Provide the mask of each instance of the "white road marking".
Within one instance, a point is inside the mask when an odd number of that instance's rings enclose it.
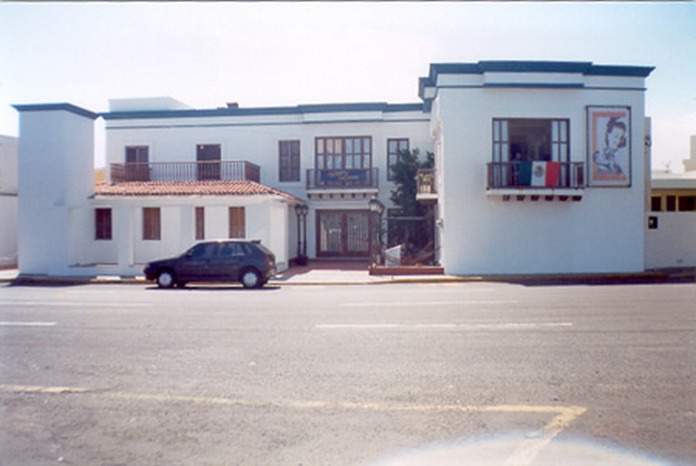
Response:
[[[29,306],[52,307],[99,307],[122,308],[152,307],[154,303],[119,303],[97,302],[87,302],[41,301],[0,301],[0,306],[28,307]]]
[[[378,330],[381,329],[458,329],[467,331],[488,330],[527,330],[553,328],[565,328],[574,326],[572,322],[548,322],[532,323],[510,322],[508,323],[491,323],[469,324],[451,323],[429,324],[384,323],[370,324],[317,324],[314,328],[331,330],[352,329]]]
[[[461,300],[459,301],[438,301],[416,302],[367,302],[345,303],[338,304],[343,307],[372,307],[376,306],[383,307],[396,307],[417,306],[421,307],[436,306],[445,306],[449,305],[453,306],[460,305],[471,305],[494,304],[514,304],[520,302],[516,300]]]
[[[23,326],[34,327],[48,327],[57,325],[57,322],[38,322],[40,321],[32,322],[18,322],[4,321],[0,321],[0,327],[19,327]]]

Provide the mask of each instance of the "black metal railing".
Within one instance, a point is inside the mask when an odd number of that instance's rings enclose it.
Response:
[[[488,165],[488,189],[502,189],[506,188],[523,189],[541,189],[558,188],[577,189],[585,187],[584,162],[492,162]]]
[[[195,181],[218,180],[246,180],[260,182],[260,166],[246,161],[207,161],[205,162],[160,162],[138,163],[115,163],[110,165],[110,178],[112,182],[155,181]]]
[[[370,168],[368,169],[311,169],[307,170],[307,189],[361,189],[378,188],[378,168]]]

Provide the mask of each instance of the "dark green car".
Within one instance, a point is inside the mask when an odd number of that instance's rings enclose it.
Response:
[[[276,273],[275,255],[258,241],[234,240],[217,240],[197,243],[184,253],[178,257],[150,262],[144,269],[145,276],[149,280],[155,280],[160,288],[184,287],[188,282],[239,282],[246,288],[259,288],[265,285]]]

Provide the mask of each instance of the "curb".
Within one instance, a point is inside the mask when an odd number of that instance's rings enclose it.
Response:
[[[696,269],[684,271],[653,271],[641,273],[602,274],[542,275],[505,275],[471,276],[421,275],[382,275],[377,278],[332,281],[328,280],[294,281],[272,280],[267,283],[272,286],[321,286],[334,285],[338,286],[363,285],[454,283],[479,283],[483,282],[504,283],[527,285],[562,285],[585,284],[589,285],[612,284],[663,283],[696,283]],[[0,277],[0,283],[6,283],[14,285],[41,286],[73,286],[89,284],[144,285],[154,283],[143,278],[133,277],[60,277],[38,276],[19,276],[15,277]]]

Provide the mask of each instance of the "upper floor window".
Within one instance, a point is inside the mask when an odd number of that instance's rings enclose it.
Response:
[[[577,188],[585,186],[583,162],[570,162],[570,124],[568,119],[492,119],[492,162],[488,164],[488,188],[552,188],[556,187]]]
[[[112,240],[112,210],[109,208],[96,208],[95,211],[95,240]]]
[[[149,160],[149,146],[127,146],[125,149],[126,175],[128,180],[135,181],[149,181],[150,177]]]
[[[285,140],[283,141],[279,141],[279,182],[285,182],[300,181],[300,141],[296,140]]]
[[[493,119],[493,162],[525,161],[546,161],[569,162],[569,120],[563,119]]]
[[[316,153],[315,168],[319,170],[344,169],[370,169],[372,164],[371,137],[324,137],[316,138]]]
[[[198,164],[198,168],[197,179],[202,181],[205,180],[221,180],[221,145],[217,144],[199,144],[197,147],[197,151],[196,156]]]
[[[387,144],[387,168],[388,170],[387,175],[389,181],[393,179],[392,169],[394,165],[398,162],[399,158],[401,152],[405,150],[409,150],[409,139],[403,138],[397,139],[388,139]]]

